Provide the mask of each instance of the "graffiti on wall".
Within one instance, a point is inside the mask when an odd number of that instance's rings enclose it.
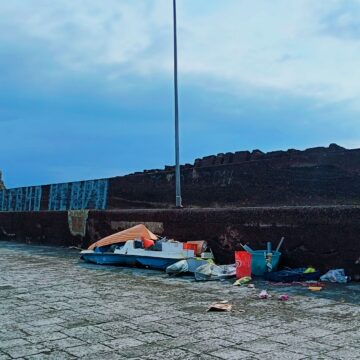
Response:
[[[48,203],[48,207],[44,206],[41,207],[42,194],[43,192],[41,186],[28,187],[11,189],[0,190],[0,211],[32,211],[49,210],[62,211],[71,210],[94,209],[106,209],[108,188],[108,179],[102,179],[96,180],[68,183],[50,185],[50,190]],[[44,200],[46,202],[46,195]]]
[[[42,190],[41,186],[30,187],[18,188],[14,189],[0,190],[0,211],[39,211],[41,203]]]
[[[96,180],[58,184],[54,184],[50,186],[49,202],[48,207],[49,210],[65,211],[66,210],[95,209],[105,209],[106,207],[108,187],[108,179],[102,179],[100,180]]]

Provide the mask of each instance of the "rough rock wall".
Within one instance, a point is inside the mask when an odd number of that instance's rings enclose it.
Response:
[[[196,208],[213,207],[272,206],[346,205],[360,205],[360,149],[348,150],[333,144],[328,147],[311,148],[304,151],[293,150],[264,153],[259,150],[222,154],[195,160],[193,165],[189,164],[183,165],[181,174],[183,202],[184,206]],[[0,211],[21,211],[99,209],[160,208],[172,208],[175,202],[175,175],[173,167],[167,166],[162,170],[151,170],[119,177],[14,189],[0,190]]]
[[[85,247],[103,237],[139,223],[145,223],[153,232],[183,241],[192,240],[207,240],[220,263],[229,263],[234,261],[234,250],[241,250],[240,243],[248,243],[255,249],[265,249],[267,241],[272,241],[275,247],[282,236],[286,237],[282,249],[283,255],[282,259],[283,265],[292,267],[312,265],[324,271],[330,268],[344,267],[353,276],[360,276],[360,265],[355,263],[360,255],[360,206],[337,206],[333,207],[296,207],[224,209],[184,209],[100,211],[89,211],[86,223],[86,233],[85,237],[75,236],[70,232],[69,212],[0,212],[0,239],[15,240],[51,245],[81,246]]]
[[[194,166],[189,164],[182,166],[182,184],[183,202],[185,206],[196,207],[260,206],[360,204],[360,149],[348,150],[333,144],[326,148],[322,147],[309,149],[303,151],[293,150],[264,153],[260,151],[220,154],[195,160]],[[151,170],[122,177],[110,179],[108,205],[108,209],[125,208],[148,208],[171,207],[174,203],[175,183],[173,167],[166,166],[164,170]]]

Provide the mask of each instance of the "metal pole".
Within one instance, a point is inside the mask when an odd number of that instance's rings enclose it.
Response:
[[[176,0],[173,0],[173,15],[174,37],[174,85],[175,107],[175,156],[176,164],[175,168],[176,186],[176,207],[182,207],[181,187],[180,166],[179,143],[179,121],[178,98],[178,81],[177,66],[178,68],[177,59],[177,32],[176,9]]]

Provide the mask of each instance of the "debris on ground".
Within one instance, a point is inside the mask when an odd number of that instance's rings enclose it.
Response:
[[[282,286],[286,287],[291,286],[300,286],[304,287],[315,286],[319,286],[324,287],[324,284],[320,282],[316,281],[305,281],[301,282],[296,281],[292,282],[268,282],[269,285],[274,286],[280,287]]]
[[[311,267],[306,268],[300,268],[290,269],[290,268],[279,271],[266,273],[264,278],[272,282],[280,282],[289,283],[296,282],[313,281],[317,281],[320,277],[320,272]]]
[[[289,295],[285,294],[283,294],[279,296],[278,299],[280,301],[288,301],[289,299]]]
[[[208,307],[207,312],[229,312],[232,310],[232,306],[228,301],[224,300],[224,301],[217,302],[212,304]]]
[[[252,278],[250,276],[247,276],[243,277],[235,281],[233,285],[237,286],[241,286],[246,284],[250,282],[251,280],[252,282]]]
[[[309,290],[314,292],[321,291],[323,287],[319,286],[309,286],[308,288]]]
[[[214,264],[213,260],[211,259],[206,260],[199,258],[190,258],[185,260],[181,260],[171,265],[166,268],[166,273],[169,275],[179,275],[189,273],[195,273],[198,268],[203,265],[210,264]]]
[[[304,272],[304,274],[315,273],[316,271],[316,269],[310,266],[310,267],[307,268]]]
[[[333,270],[329,270],[327,273],[320,277],[320,280],[323,281],[335,283],[346,283],[349,281],[349,277],[345,275],[345,270],[343,269],[332,269]]]
[[[235,264],[227,265],[219,265],[211,264],[207,263],[207,264],[201,266],[197,268],[194,274],[195,274],[195,280],[200,281],[219,280],[223,280],[235,277],[236,273],[236,268]]]
[[[266,290],[262,290],[259,295],[258,294],[259,299],[267,299],[271,297]]]

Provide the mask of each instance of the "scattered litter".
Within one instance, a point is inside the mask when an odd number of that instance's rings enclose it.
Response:
[[[266,290],[262,290],[258,296],[260,299],[269,299],[267,298],[271,297]]]
[[[322,289],[322,287],[320,286],[309,286],[308,288],[309,290],[314,292],[321,291]]]
[[[248,284],[248,286],[247,287],[251,289],[255,289],[255,285],[253,284]]]
[[[318,280],[320,276],[320,272],[319,272],[312,268],[297,268],[293,269],[287,269],[275,272],[265,273],[265,278],[270,281],[275,282],[279,282],[290,283],[295,282],[314,281]]]
[[[334,283],[346,283],[349,281],[349,277],[345,275],[345,273],[344,269],[332,269],[334,270],[329,270],[327,273],[320,277],[320,280]]]
[[[187,273],[189,270],[188,264],[187,260],[181,260],[171,265],[166,268],[166,273],[170,275],[176,275],[182,273]]]
[[[281,301],[288,301],[289,299],[289,295],[285,294],[283,294],[279,296],[278,300]]]
[[[308,267],[304,272],[304,274],[315,273],[316,271],[316,269],[312,267]]]
[[[166,273],[170,275],[177,275],[187,273],[195,273],[195,272],[200,266],[208,264],[213,264],[213,263],[212,259],[204,260],[200,258],[190,258],[185,260],[181,260],[171,265],[166,268]]]
[[[232,309],[232,305],[228,303],[229,302],[225,300],[223,301],[217,302],[212,304],[208,307],[207,312],[230,312]]]
[[[222,280],[230,278],[235,277],[236,272],[236,268],[235,264],[227,265],[219,265],[211,264],[207,263],[207,264],[201,266],[197,268],[194,274],[195,274],[195,280],[200,281],[218,280]]]
[[[292,286],[301,286],[305,287],[314,286],[319,286],[324,287],[324,284],[320,282],[316,281],[307,281],[303,282],[295,281],[293,282],[268,282],[269,285],[274,286],[287,286],[285,287]]]
[[[246,277],[243,277],[235,281],[233,285],[237,286],[241,286],[246,284],[250,282],[251,280],[252,282],[252,278],[248,276],[244,276]]]

